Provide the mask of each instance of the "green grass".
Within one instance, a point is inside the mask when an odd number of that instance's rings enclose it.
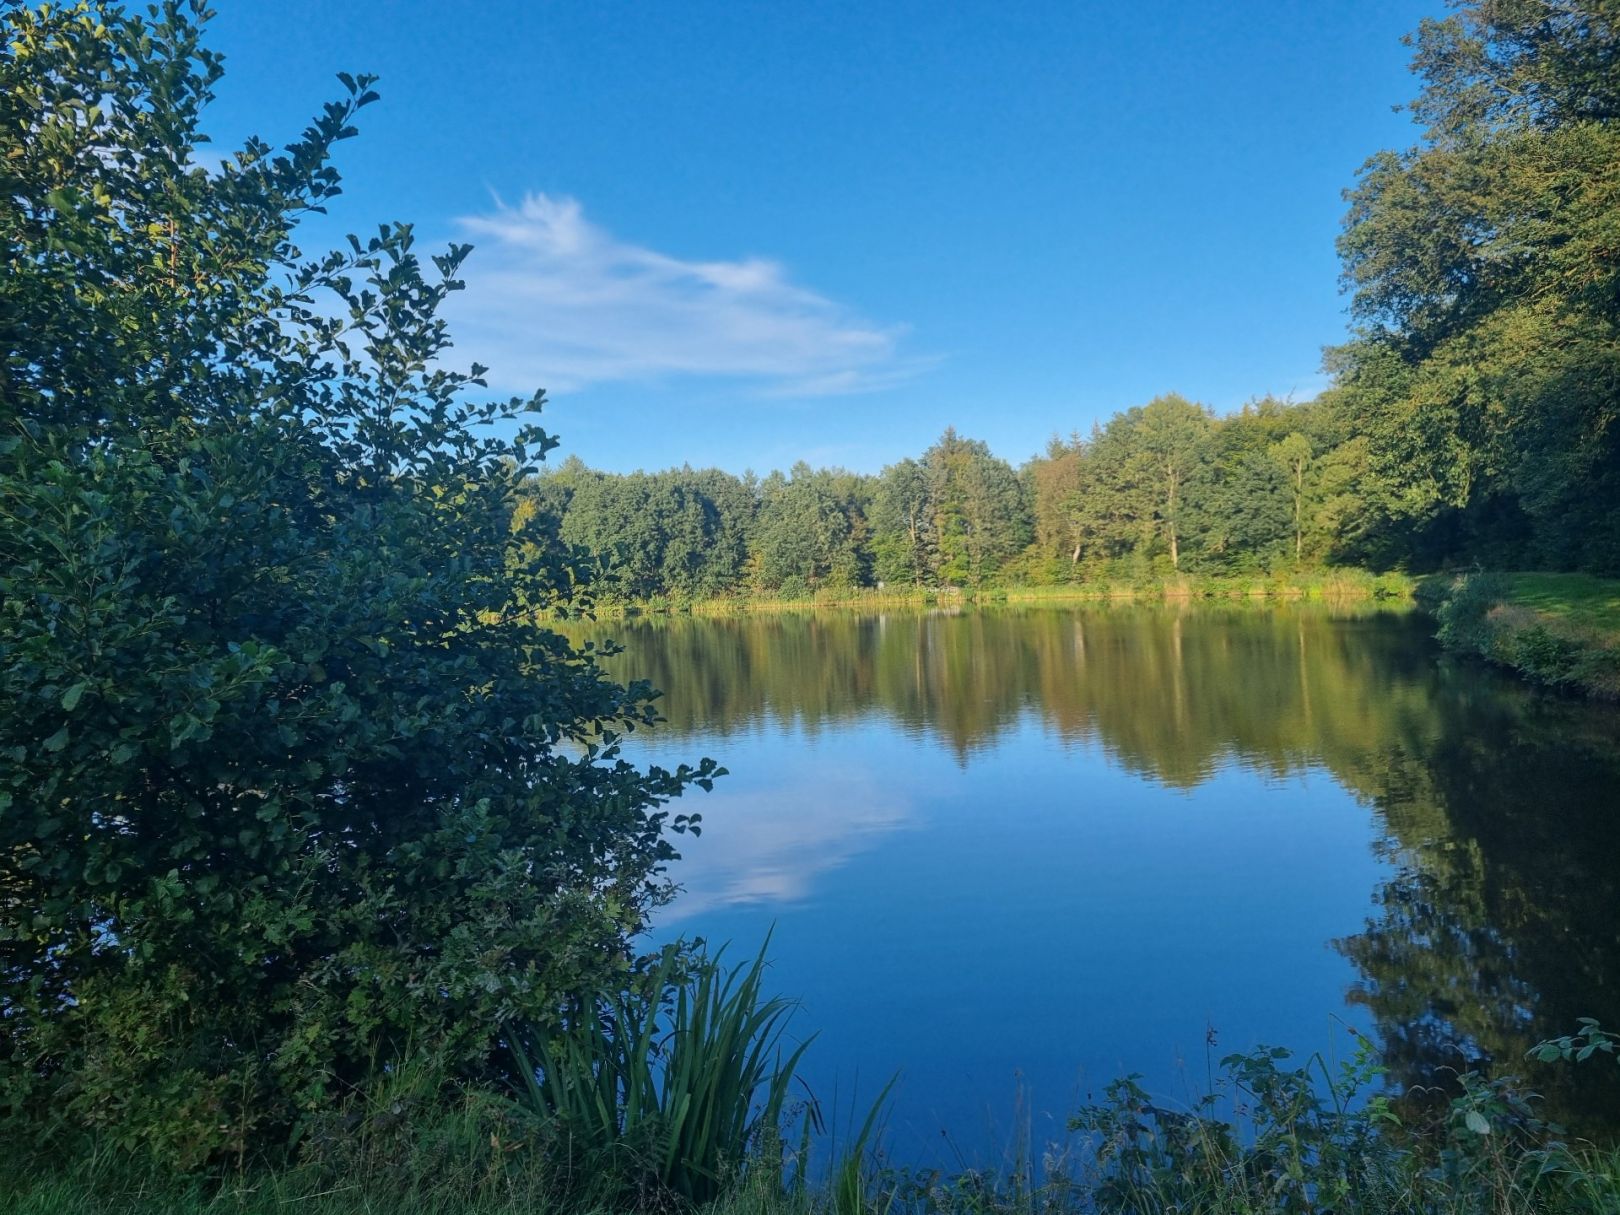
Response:
[[[838,1172],[820,1184],[785,1186],[764,1167],[748,1170],[714,1200],[692,1205],[671,1194],[648,1193],[629,1199],[537,1184],[403,1186],[387,1172],[325,1177],[300,1171],[251,1173],[213,1183],[189,1183],[80,1168],[55,1177],[0,1175],[0,1209],[11,1215],[596,1215],[1121,1215],[1496,1215],[1617,1215],[1620,1211],[1620,1153],[1585,1143],[1563,1144],[1494,1120],[1489,1134],[1478,1134],[1459,1119],[1450,1132],[1416,1144],[1364,1134],[1364,1118],[1332,1109],[1300,1112],[1297,1120],[1245,1129],[1247,1145],[1226,1125],[1127,1101],[1097,1123],[1084,1153],[1050,1145],[1041,1176],[1030,1167],[942,1172],[868,1166],[856,1185]]]
[[[1511,573],[1505,575],[1509,589],[1509,602],[1533,610],[1539,615],[1579,629],[1586,629],[1609,635],[1620,644],[1620,579],[1606,579],[1586,574],[1562,573]]]
[[[1416,600],[1436,617],[1438,638],[1448,650],[1481,657],[1532,682],[1604,699],[1620,699],[1620,582],[1579,574],[1473,572],[1465,575],[1428,577],[1417,586]]]
[[[807,597],[787,598],[743,593],[699,600],[668,597],[632,602],[605,600],[595,603],[594,614],[602,619],[634,615],[688,614],[714,617],[854,608],[875,609],[1008,603],[1152,602],[1206,599],[1248,600],[1407,601],[1415,582],[1402,574],[1375,574],[1355,568],[1231,575],[1153,575],[1135,578],[1106,578],[1058,584],[936,588],[824,588]]]

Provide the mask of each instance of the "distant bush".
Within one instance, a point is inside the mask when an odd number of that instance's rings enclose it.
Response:
[[[1474,572],[1459,576],[1443,589],[1438,598],[1425,599],[1425,604],[1432,606],[1437,622],[1437,638],[1449,649],[1491,657],[1493,633],[1488,619],[1491,611],[1506,601],[1511,585],[1499,574],[1488,572]]]

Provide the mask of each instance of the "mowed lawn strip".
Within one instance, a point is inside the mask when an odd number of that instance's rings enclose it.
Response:
[[[1612,644],[1620,644],[1620,579],[1608,579],[1582,573],[1513,573],[1508,575],[1511,602],[1574,628],[1601,633]]]

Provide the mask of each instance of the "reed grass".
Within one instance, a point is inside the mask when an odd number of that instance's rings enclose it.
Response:
[[[1135,579],[1116,578],[1047,585],[964,588],[825,588],[808,597],[788,598],[742,593],[706,599],[659,597],[637,601],[600,600],[593,605],[593,614],[604,619],[638,615],[688,615],[708,617],[809,612],[830,609],[895,609],[1004,603],[1171,602],[1211,599],[1267,601],[1307,600],[1331,602],[1380,601],[1409,602],[1415,581],[1399,573],[1376,574],[1358,569],[1332,569],[1311,572],[1240,575],[1147,576]]]
[[[555,1124],[562,1135],[596,1167],[631,1178],[634,1190],[666,1190],[692,1202],[712,1201],[744,1169],[768,1133],[778,1135],[788,1109],[798,1066],[812,1039],[787,1043],[786,1026],[795,1004],[763,993],[766,943],[754,960],[729,969],[721,956],[693,958],[679,946],[667,946],[655,971],[640,990],[588,1000],[559,1029],[519,1028],[510,1040],[530,1111]],[[820,1117],[812,1099],[802,1112],[812,1123]]]

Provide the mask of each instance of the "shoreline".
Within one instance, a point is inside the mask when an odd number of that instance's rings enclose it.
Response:
[[[1413,594],[1418,607],[1436,620],[1436,638],[1447,652],[1480,659],[1531,684],[1606,701],[1620,701],[1620,581],[1581,574],[1477,571],[1458,575],[1436,575],[1420,580]]]
[[[1157,578],[1139,581],[1116,579],[1047,586],[1017,586],[971,589],[953,587],[899,592],[869,588],[830,588],[807,598],[741,595],[691,599],[667,597],[630,601],[598,599],[590,612],[600,619],[666,615],[717,617],[857,608],[925,608],[1048,603],[1172,603],[1208,600],[1263,602],[1413,602],[1417,579],[1398,573],[1377,574],[1349,569],[1317,574]]]

